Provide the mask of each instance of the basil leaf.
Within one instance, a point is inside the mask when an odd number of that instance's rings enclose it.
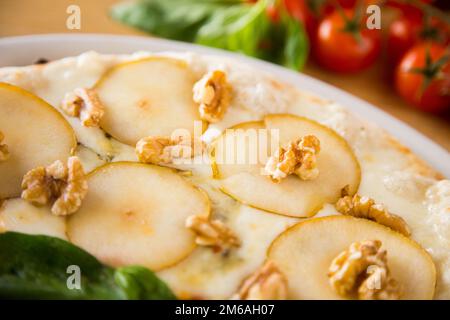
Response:
[[[30,235],[12,232],[0,234],[0,298],[39,299],[173,299],[174,295],[163,282],[156,277],[150,270],[140,267],[130,267],[115,269],[102,265],[95,257],[70,243],[60,239],[41,235]],[[80,289],[68,289],[67,281],[71,274],[67,272],[69,266],[75,266],[79,268],[81,276]]]
[[[191,42],[237,52],[284,65],[295,70],[302,69],[308,54],[308,41],[305,31],[298,21],[291,17],[281,5],[279,9],[282,19],[277,23],[271,22],[266,11],[269,5],[273,4],[273,0],[260,0],[252,5],[247,4],[240,0],[144,0],[139,2],[120,4],[112,8],[112,14],[113,18],[151,33],[163,37]]]
[[[164,299],[176,299],[175,295],[171,292],[169,288],[151,272],[146,268],[138,266],[130,266],[117,269],[114,275],[115,282],[122,288],[126,298],[131,300],[144,299],[151,300]]]
[[[290,17],[286,17],[286,23],[285,21],[286,31],[285,42],[283,50],[283,57],[282,64],[287,67],[296,70],[301,70],[306,62],[308,55],[309,49],[309,45],[308,38],[304,29],[302,25]]]
[[[240,3],[239,0],[203,0],[198,1],[188,0],[147,0],[136,2],[127,2],[119,4],[113,7],[111,11],[111,16],[115,19],[129,25],[159,36],[179,40],[188,41],[192,42],[196,36],[198,30],[209,18],[215,11],[233,4]]]
[[[270,28],[270,22],[265,12],[266,6],[265,1],[261,1],[252,6],[243,5],[226,8],[213,14],[208,22],[199,29],[195,42],[201,44],[238,52],[257,57],[264,56],[259,47],[261,40],[267,36]]]

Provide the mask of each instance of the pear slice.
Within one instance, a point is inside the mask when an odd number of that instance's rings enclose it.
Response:
[[[211,153],[213,177],[219,179],[229,177],[242,172],[246,172],[258,175],[260,172],[259,164],[268,159],[268,148],[270,144],[270,136],[267,132],[263,121],[250,121],[235,125],[225,130],[224,134],[218,137],[213,143],[213,148]],[[262,160],[258,159],[258,156],[262,157]],[[261,155],[258,153],[261,149]]]
[[[329,283],[327,274],[332,260],[354,242],[366,240],[381,240],[382,248],[387,250],[387,259],[389,269],[393,278],[399,282],[403,292],[402,299],[432,299],[435,291],[436,273],[434,264],[428,253],[412,240],[384,226],[368,220],[345,216],[329,216],[331,217],[316,218],[299,223],[288,229],[275,239],[268,251],[268,259],[274,262],[277,266],[289,280],[289,299],[343,299],[332,288]]]
[[[342,188],[348,185],[351,195],[357,191],[360,180],[360,169],[359,164],[352,150],[344,139],[331,129],[309,119],[291,115],[267,115],[262,122],[243,123],[228,130],[216,141],[212,154],[214,177],[221,179],[221,190],[232,197],[245,204],[270,212],[295,217],[310,217],[319,211],[325,203],[333,203],[339,199]],[[266,176],[261,174],[268,157],[263,154],[275,150],[278,145],[284,146],[291,141],[310,134],[315,135],[321,142],[321,150],[317,158],[317,166],[319,170],[319,175],[316,179],[305,181],[294,175],[290,175],[279,183],[274,183]],[[243,164],[231,163],[226,159],[230,150],[231,144],[235,160],[240,156],[247,161]],[[255,150],[255,145],[262,155],[258,157],[257,163],[249,154]],[[237,137],[245,138],[251,143],[229,142]],[[258,139],[255,143],[255,129],[266,129],[265,133],[259,130]],[[261,139],[266,139],[268,143],[261,143]],[[280,139],[275,139],[278,131]]]
[[[8,146],[10,154],[8,160],[0,162],[0,199],[19,196],[21,191],[21,182],[24,174],[35,167],[48,165],[57,160],[65,161],[70,156],[72,151],[76,146],[76,140],[74,132],[68,123],[58,111],[38,97],[18,87],[4,83],[0,83],[0,129],[5,137],[4,143]]]
[[[178,129],[188,130],[192,135],[194,131],[194,121],[198,120],[202,127],[198,106],[194,103],[192,90],[196,79],[185,62],[173,58],[151,57],[118,65],[105,73],[95,86],[97,93],[105,108],[105,113],[101,122],[101,127],[107,132],[120,141],[134,146],[139,139],[149,136],[171,136],[174,131]]]
[[[86,250],[105,263],[114,266],[132,265],[136,264],[145,266],[153,270],[159,270],[175,264],[190,254],[195,247],[195,234],[185,227],[185,222],[188,217],[195,214],[209,215],[209,201],[205,194],[170,169],[151,165],[127,162],[117,162],[105,165],[93,171],[88,177],[89,191],[79,211],[68,219],[67,233],[70,241]]]
[[[30,234],[38,234],[56,237],[66,240],[66,229],[65,218],[57,216],[51,214],[51,209],[47,206],[39,207],[35,206],[20,198],[6,199],[0,207],[0,232],[12,231]]]

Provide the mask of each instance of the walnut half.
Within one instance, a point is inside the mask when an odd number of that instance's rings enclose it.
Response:
[[[328,274],[330,284],[338,294],[346,298],[352,298],[356,297],[362,300],[395,300],[400,298],[401,294],[400,287],[396,280],[391,277],[389,271],[387,264],[387,254],[386,250],[381,250],[382,241],[374,240],[365,241],[352,243],[349,248],[338,255],[331,263]]]
[[[216,251],[220,251],[227,250],[233,247],[240,247],[240,241],[228,227],[222,222],[218,220],[212,220],[208,217],[201,215],[194,215],[189,217],[186,221],[186,227],[192,230],[196,235],[196,244],[203,246],[209,246],[213,247]]]
[[[164,163],[170,163],[170,156],[164,149],[172,144],[171,140],[167,137],[157,136],[150,136],[141,139],[137,142],[135,150],[138,158],[140,162],[147,163],[157,164]]]
[[[98,127],[101,119],[104,114],[104,107],[99,98],[97,94],[93,89],[82,88],[78,88],[71,92],[67,93],[62,103],[61,107],[65,114],[69,116],[75,117],[79,117],[81,122],[83,126],[90,127]]]
[[[212,123],[219,121],[223,116],[230,102],[231,88],[227,82],[226,74],[222,71],[216,70],[208,73],[197,82],[195,84],[193,88],[193,100],[200,105],[199,110],[201,119],[205,120]]]
[[[51,211],[54,215],[61,216],[65,216],[73,213],[77,211],[81,205],[83,199],[86,195],[87,191],[87,180],[80,161],[77,157],[70,157],[66,164],[58,160],[46,167],[40,167],[30,170],[24,177],[22,183],[22,198],[36,205],[44,205],[53,202]]]
[[[269,158],[264,168],[264,173],[270,177],[272,181],[277,183],[291,174],[296,174],[301,180],[313,180],[319,175],[319,171],[317,167],[317,156],[320,151],[320,142],[318,138],[313,135],[307,135],[302,138],[295,141],[291,141],[286,148],[280,147],[275,153],[275,155]]]
[[[194,154],[194,152],[198,152],[194,146],[194,141],[190,137],[181,135],[174,138],[172,138],[161,136],[151,136],[140,139],[136,145],[135,151],[139,161],[144,163],[159,164],[167,164],[172,163],[174,159],[190,159]],[[198,149],[202,149],[201,145]]]
[[[286,278],[280,271],[273,262],[269,261],[244,281],[239,290],[231,299],[244,300],[283,300],[287,299],[288,285]]]
[[[8,159],[10,154],[9,153],[8,147],[6,144],[2,144],[3,139],[4,141],[4,136],[2,132],[0,130],[0,161],[4,161]]]
[[[343,191],[343,196],[337,202],[335,206],[338,212],[344,215],[350,215],[355,217],[368,219],[376,222],[388,227],[406,236],[410,236],[411,232],[410,229],[404,220],[400,217],[387,211],[382,205],[376,204],[373,199],[366,197],[362,197],[357,194],[353,196],[346,195],[347,193],[345,189]]]

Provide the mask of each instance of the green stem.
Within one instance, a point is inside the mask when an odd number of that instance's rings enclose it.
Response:
[[[346,16],[345,12],[337,0],[333,0],[333,4],[338,12],[341,16],[345,23],[345,27],[341,31],[350,33],[354,37],[358,44],[360,43],[362,38],[360,30],[360,25],[363,13],[363,3],[359,1],[357,6],[355,9],[354,17],[350,18]]]
[[[440,77],[442,69],[449,60],[450,56],[447,52],[440,58],[437,61],[433,62],[430,52],[430,48],[428,46],[426,49],[425,66],[422,68],[410,68],[409,72],[423,75],[424,79],[421,88],[419,92],[419,97],[422,95],[431,83],[434,80]]]

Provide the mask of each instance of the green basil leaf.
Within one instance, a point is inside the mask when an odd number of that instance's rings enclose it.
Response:
[[[115,281],[123,290],[126,298],[133,300],[140,299],[155,300],[162,299],[173,300],[177,298],[175,296],[171,291],[166,284],[157,278],[155,274],[151,272],[146,268],[138,266],[130,266],[128,267],[124,267],[117,269],[114,275]]]
[[[241,2],[238,0],[203,0],[198,1],[190,0],[146,0],[135,2],[127,2],[119,4],[113,7],[111,11],[111,16],[115,19],[129,25],[159,36],[178,40],[189,41],[193,41],[199,28],[207,21],[213,12],[227,6]]]
[[[308,38],[305,31],[303,27],[299,22],[295,20],[290,17],[286,17],[285,20],[286,31],[284,48],[283,49],[283,57],[282,64],[287,67],[296,70],[301,70],[306,62],[308,56],[309,48],[309,43]]]
[[[127,3],[115,6],[112,11],[112,16],[125,23],[162,37],[186,41],[237,52],[283,65],[299,71],[303,66],[306,60],[308,52],[308,40],[302,25],[280,7],[282,19],[277,23],[273,23],[266,12],[269,5],[273,5],[273,0],[260,0],[252,5],[247,4],[240,0],[145,0],[131,4]]]
[[[140,267],[130,267],[115,269],[102,265],[96,258],[83,250],[66,241],[56,238],[40,235],[30,235],[12,232],[0,234],[0,298],[41,299],[173,299],[174,295],[163,282],[156,277],[150,270]],[[76,266],[80,271],[80,289],[69,289],[67,282],[71,275],[68,271],[68,266]]]
[[[261,1],[252,6],[245,5],[233,6],[223,9],[214,13],[208,22],[199,29],[195,42],[201,44],[238,52],[252,56],[259,57],[263,56],[259,46],[262,39],[266,37],[270,29],[270,22],[265,12],[266,6],[265,1]]]

